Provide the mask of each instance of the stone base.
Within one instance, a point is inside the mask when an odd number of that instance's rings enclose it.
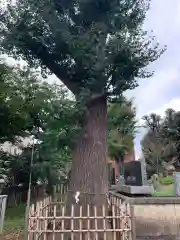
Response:
[[[130,194],[134,195],[138,194],[136,195],[152,195],[154,191],[154,190],[153,186],[146,185],[142,186],[138,186],[122,185],[112,185],[111,188],[111,190],[115,190],[117,192]]]

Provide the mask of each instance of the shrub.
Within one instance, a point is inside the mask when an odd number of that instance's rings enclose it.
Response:
[[[159,178],[159,182],[164,185],[169,185],[173,183],[174,183],[174,179],[173,176],[169,176],[165,177]]]

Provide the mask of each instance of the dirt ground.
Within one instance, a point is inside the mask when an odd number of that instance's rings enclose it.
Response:
[[[180,236],[159,236],[155,237],[137,237],[137,239],[135,240],[180,240]]]
[[[21,233],[2,233],[4,234],[0,234],[0,240],[23,240],[24,238],[23,239],[23,234]]]
[[[21,233],[4,233],[6,234],[1,234],[0,236],[0,240],[23,240],[24,238],[23,239],[23,234]],[[164,236],[160,237],[139,237],[135,240],[180,240],[180,237],[174,236]]]

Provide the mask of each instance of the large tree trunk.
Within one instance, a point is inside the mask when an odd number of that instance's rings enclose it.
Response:
[[[78,205],[82,205],[83,211],[83,215],[87,215],[87,205],[90,204],[90,214],[93,214],[93,207],[97,206],[98,211],[97,214],[102,214],[102,205],[107,205],[108,182],[107,165],[107,102],[105,98],[98,98],[93,100],[87,105],[87,109],[84,116],[82,134],[74,149],[73,154],[72,168],[71,171],[69,188],[68,197],[68,205],[75,204],[75,208],[79,209],[74,198],[76,192],[79,191],[80,192],[79,201]],[[78,210],[75,210],[75,214],[79,216]]]

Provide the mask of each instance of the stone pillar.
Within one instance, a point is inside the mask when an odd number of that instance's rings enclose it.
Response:
[[[141,167],[142,181],[143,186],[144,185],[148,185],[147,177],[146,164],[144,157],[142,158],[141,158],[140,162],[141,160]]]

